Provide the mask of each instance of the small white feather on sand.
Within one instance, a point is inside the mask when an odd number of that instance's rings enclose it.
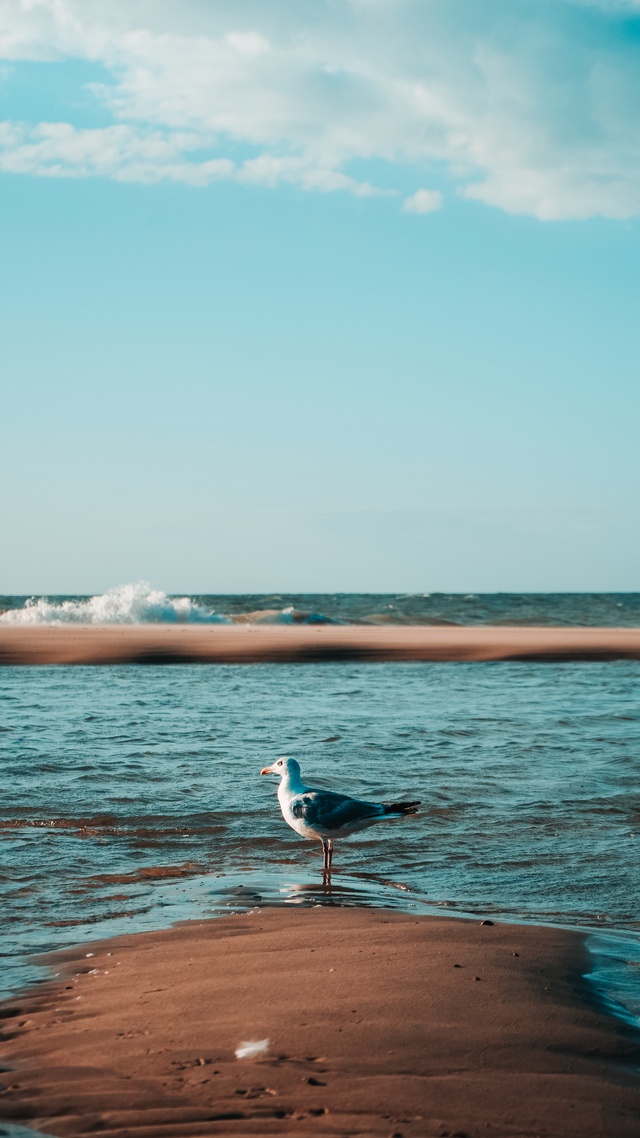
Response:
[[[259,1055],[262,1055],[268,1052],[269,1044],[269,1039],[255,1041],[244,1041],[236,1048],[235,1053],[237,1059],[244,1059],[253,1058]]]

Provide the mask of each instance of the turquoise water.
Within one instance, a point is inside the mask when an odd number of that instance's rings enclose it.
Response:
[[[637,949],[640,821],[640,664],[621,661],[607,664],[580,663],[228,665],[0,668],[0,759],[3,789],[0,822],[3,911],[0,957],[4,993],[36,977],[28,954],[122,932],[162,927],[176,920],[274,903],[365,903],[567,925],[621,936],[602,977],[611,995],[640,1012],[635,966],[624,966]],[[295,754],[308,782],[375,799],[422,798],[419,816],[383,824],[337,845],[332,893],[322,892],[320,849],[291,832],[279,815],[275,782],[258,774],[277,754]]]

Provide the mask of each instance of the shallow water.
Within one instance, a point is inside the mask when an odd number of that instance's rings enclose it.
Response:
[[[0,1121],[0,1138],[33,1138],[37,1135],[41,1138],[53,1138],[43,1131],[34,1131],[25,1127],[4,1121]]]
[[[0,668],[0,760],[3,778],[0,867],[3,885],[2,988],[6,993],[36,976],[24,955],[103,936],[166,926],[174,920],[271,903],[370,903],[587,927],[625,934],[623,947],[604,984],[639,1012],[637,966],[624,966],[640,933],[638,843],[640,839],[640,709],[637,696],[640,664],[622,661],[603,664],[362,664]],[[320,850],[287,828],[278,811],[275,780],[258,776],[261,767],[282,753],[297,755],[309,782],[376,799],[419,796],[424,804],[418,817],[383,824],[337,846],[333,895],[317,894],[321,875]]]

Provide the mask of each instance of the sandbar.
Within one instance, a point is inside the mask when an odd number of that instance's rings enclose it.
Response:
[[[639,1046],[633,1030],[598,1008],[581,977],[589,965],[580,933],[549,928],[325,906],[305,909],[285,907],[178,925],[168,930],[97,942],[55,957],[58,978],[6,1003],[2,1010],[3,1091],[0,1095],[0,1117],[56,1135],[160,1136],[213,1135],[354,1135],[456,1138],[637,1138],[640,1118]],[[234,1054],[242,1042],[268,1040],[268,1051],[240,1061]]]
[[[0,665],[93,664],[261,663],[265,662],[380,661],[430,661],[437,662],[515,660],[533,660],[544,662],[640,659],[640,628],[481,626],[407,626],[235,625],[77,625],[21,626],[0,623]]]

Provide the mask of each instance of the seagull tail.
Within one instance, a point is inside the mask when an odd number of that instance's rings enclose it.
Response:
[[[422,803],[419,801],[387,803],[383,804],[385,815],[396,815],[400,816],[405,815],[416,814],[418,806]]]

